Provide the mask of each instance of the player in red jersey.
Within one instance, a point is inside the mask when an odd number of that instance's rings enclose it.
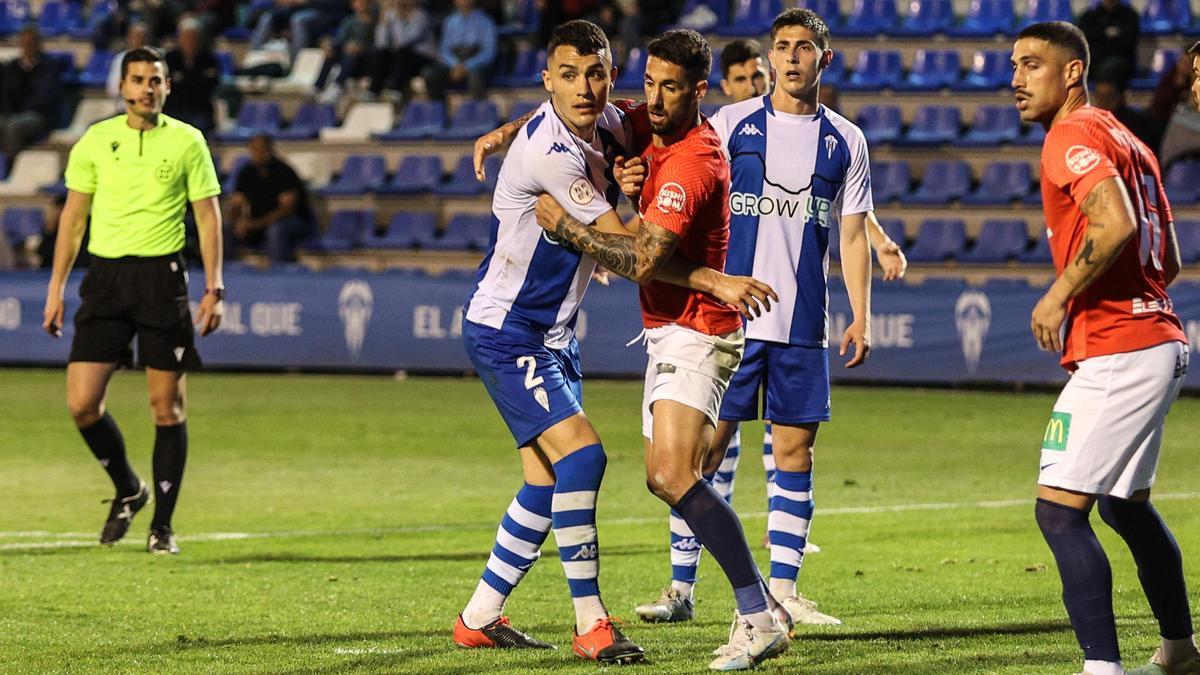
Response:
[[[1042,153],[1041,191],[1057,278],[1032,312],[1031,329],[1041,349],[1061,352],[1061,363],[1072,375],[1056,403],[1042,443],[1036,519],[1059,567],[1065,604],[1085,659],[1084,671],[1093,675],[1123,674],[1113,614],[1111,568],[1089,521],[1090,508],[1098,502],[1101,518],[1123,538],[1133,555],[1145,593],[1164,638],[1150,665],[1132,672],[1174,675],[1200,673],[1200,654],[1195,645],[1179,546],[1149,501],[1167,413],[1180,391],[1188,363],[1188,344],[1165,289],[1181,269],[1171,217],[1157,161],[1151,151],[1109,113],[1088,105],[1086,81],[1090,53],[1081,30],[1066,22],[1032,24],[1018,35],[1012,56],[1016,104],[1024,122],[1042,124],[1048,131]]]
[[[712,53],[701,35],[689,30],[672,30],[649,43],[644,84],[653,142],[643,158],[649,170],[640,198],[639,216],[630,223],[629,232],[607,233],[570,217],[552,198],[544,195],[538,205],[538,222],[553,235],[593,257],[611,271],[638,282],[649,358],[642,411],[648,487],[676,510],[721,566],[734,590],[738,611],[728,644],[718,649],[710,668],[717,670],[742,670],[782,653],[788,646],[788,629],[781,623],[753,559],[738,517],[700,473],[716,425],[720,401],[743,354],[744,336],[738,312],[707,294],[651,280],[654,272],[673,252],[714,269],[724,269],[729,233],[729,167],[722,154],[719,136],[699,115],[699,104],[706,91]]]

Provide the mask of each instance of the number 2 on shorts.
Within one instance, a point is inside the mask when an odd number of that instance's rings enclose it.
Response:
[[[526,373],[524,385],[527,390],[531,390],[544,382],[544,378],[540,376],[535,376],[536,360],[533,356],[522,356],[517,358],[516,363],[518,368],[526,368]]]

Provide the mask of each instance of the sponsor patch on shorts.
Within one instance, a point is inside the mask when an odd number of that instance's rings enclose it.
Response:
[[[1044,436],[1042,450],[1057,451],[1065,451],[1068,437],[1072,415],[1070,413],[1058,412],[1052,412],[1051,418],[1046,428]]]

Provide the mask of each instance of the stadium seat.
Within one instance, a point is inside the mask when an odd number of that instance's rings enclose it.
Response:
[[[368,141],[376,133],[384,133],[393,127],[394,119],[394,111],[391,103],[356,103],[350,109],[340,127],[324,128],[320,130],[319,137],[322,141],[355,143]]]
[[[906,198],[907,203],[920,204],[948,204],[963,197],[968,193],[971,183],[970,169],[966,162],[959,160],[938,160],[927,163],[921,181],[916,191]]]
[[[782,0],[732,0],[732,8],[728,22],[717,26],[715,30],[716,34],[722,37],[758,37],[769,31],[773,19],[784,10]]]
[[[105,98],[84,98],[79,102],[68,128],[53,131],[48,138],[53,142],[72,144],[79,140],[92,124],[117,114],[122,111],[116,101]]]
[[[1164,179],[1164,187],[1171,205],[1190,205],[1200,202],[1200,160],[1190,160],[1186,161],[1177,161],[1171,164],[1167,170]]]
[[[546,62],[546,50],[538,50],[528,47],[523,47],[514,57],[512,67],[493,79],[493,85],[500,88],[518,88],[539,86],[541,82],[541,74]]]
[[[1149,90],[1154,89],[1165,75],[1173,70],[1179,58],[1182,54],[1182,50],[1177,47],[1159,47],[1154,51],[1148,71],[1130,80],[1130,89],[1144,89]]]
[[[90,40],[100,25],[107,21],[112,13],[116,10],[118,5],[117,0],[97,0],[89,4],[90,6],[85,16],[81,18],[80,23],[69,31],[70,37],[76,40]]]
[[[334,181],[317,192],[323,196],[351,196],[362,195],[376,190],[381,187],[386,179],[386,159],[381,155],[351,155],[346,158],[341,171]]]
[[[1147,0],[1141,17],[1140,30],[1143,34],[1152,35],[1171,35],[1187,31],[1194,24],[1189,0]]]
[[[1010,32],[1015,22],[1013,0],[971,0],[968,10],[960,24],[952,27],[947,31],[948,35],[956,38],[989,37]]]
[[[485,186],[476,180],[471,156],[463,156],[459,160],[448,180],[434,187],[434,193],[440,196],[466,197],[475,196],[483,192]]]
[[[992,91],[1009,88],[1012,77],[1012,71],[1010,61],[1010,52],[1006,50],[980,50],[974,54],[971,65],[964,77],[952,87],[957,91]]]
[[[424,242],[433,239],[436,228],[436,214],[429,212],[402,212],[396,214],[392,219],[386,231],[380,234],[368,236],[364,243],[367,248],[378,249],[411,249],[419,242]]]
[[[38,19],[39,30],[44,37],[56,37],[68,34],[74,29],[82,25],[82,17],[80,4],[58,0],[47,0],[42,6]]]
[[[647,59],[646,51],[639,47],[634,47],[629,52],[625,68],[619,71],[615,84],[615,88],[621,90],[643,90],[644,73]]]
[[[952,142],[958,138],[961,132],[962,122],[960,109],[956,106],[931,105],[919,108],[908,131],[895,142],[897,145],[911,147],[939,145]]]
[[[232,52],[226,51],[217,51],[214,54],[218,63],[218,67],[220,78],[224,80],[233,77],[236,70],[235,56]]]
[[[6,178],[8,174],[9,167],[9,163],[7,155],[0,154],[0,179]]]
[[[488,99],[479,101],[468,101],[461,104],[444,131],[436,136],[441,140],[473,140],[479,136],[489,132],[499,126],[500,120],[496,104]]]
[[[28,0],[6,0],[0,4],[0,33],[7,35],[16,33],[25,25],[32,21],[33,17]]]
[[[1039,124],[1035,124],[1025,128],[1021,136],[1020,136],[1012,142],[1016,145],[1025,146],[1041,147],[1044,143],[1046,133],[1044,128]]]
[[[1179,252],[1183,264],[1188,265],[1200,262],[1200,221],[1190,220],[1176,221],[1174,224]]]
[[[478,215],[460,214],[452,217],[441,236],[423,242],[423,247],[433,250],[483,250],[487,248],[491,225],[491,215]]]
[[[35,196],[41,187],[57,183],[62,175],[62,158],[59,152],[50,150],[26,150],[18,154],[12,164],[11,170],[7,178],[0,182],[0,196]]]
[[[305,182],[309,189],[318,190],[329,184],[333,173],[333,168],[328,153],[318,152],[293,152],[286,155],[285,159],[292,167],[300,178]]]
[[[441,132],[445,125],[445,107],[443,102],[412,101],[407,107],[402,117],[395,128],[382,133],[373,134],[375,138],[386,142],[420,140],[429,138]]]
[[[896,88],[902,79],[903,66],[901,53],[895,50],[873,51],[865,51],[860,52],[854,71],[843,83],[843,88],[856,91],[872,91],[884,88]]]
[[[840,51],[835,51],[831,60],[830,65],[822,74],[821,80],[822,84],[829,84],[840,87],[843,85],[846,77],[846,67],[844,59]]]
[[[1049,241],[1043,230],[1035,239],[1033,247],[1018,255],[1017,260],[1022,263],[1028,264],[1047,265],[1052,264],[1053,260],[1049,245]]]
[[[329,252],[345,252],[361,247],[368,232],[373,230],[374,216],[373,212],[365,210],[344,210],[334,212],[331,216],[327,231],[305,244],[304,248],[312,251]]]
[[[36,207],[10,207],[5,209],[2,222],[3,233],[7,240],[9,245],[14,247],[22,245],[28,238],[42,234],[44,226],[44,218],[42,210]]]
[[[907,238],[904,221],[897,218],[886,218],[879,221],[881,227],[891,240],[899,245],[902,249],[906,249],[907,243]]]
[[[954,23],[954,14],[951,0],[910,0],[908,13],[890,33],[895,35],[911,37],[931,37],[937,34],[945,33]]]
[[[900,107],[895,105],[865,105],[860,108],[857,118],[857,123],[869,144],[875,144],[892,143],[900,137],[903,128],[902,113]]]
[[[426,194],[432,192],[442,179],[442,167],[440,158],[436,156],[427,156],[411,155],[403,158],[393,176],[392,180],[378,190],[379,194],[398,195],[413,195]]]
[[[855,0],[854,7],[846,19],[845,24],[838,37],[872,37],[876,35],[890,33],[897,23],[897,9],[895,0]]]
[[[1028,243],[1027,224],[1021,220],[989,220],[984,222],[979,235],[971,248],[957,257],[960,262],[971,263],[1002,263],[1014,260],[1026,249]]]
[[[1016,162],[994,162],[986,165],[978,187],[971,193],[962,198],[963,204],[979,206],[998,206],[1020,201],[1031,193],[1032,171],[1028,163],[1021,161]]]
[[[969,147],[991,147],[1014,142],[1020,137],[1022,130],[1019,112],[1013,105],[983,105],[977,108],[971,127],[965,135],[957,141],[957,145]]]
[[[883,161],[873,163],[871,169],[871,179],[874,201],[878,204],[885,204],[894,200],[902,199],[909,192],[911,181],[911,173],[908,163],[904,161]]]
[[[538,108],[544,101],[534,100],[522,100],[513,102],[509,105],[509,109],[506,118],[509,121],[515,120],[532,111]]]
[[[1028,10],[1020,24],[1020,29],[1035,23],[1054,21],[1073,22],[1074,16],[1071,5],[1071,0],[1028,0]]]
[[[216,134],[216,141],[223,142],[244,143],[254,136],[263,133],[274,135],[281,127],[281,117],[280,104],[272,101],[245,101],[239,109],[235,128],[229,131]]]
[[[79,76],[80,85],[86,87],[101,88],[105,87],[112,61],[116,55],[107,51],[93,51]]]
[[[966,241],[966,228],[962,220],[927,219],[920,224],[917,235],[912,246],[905,251],[907,257],[910,262],[925,263],[938,263],[957,258],[964,250]]]
[[[337,123],[335,110],[333,106],[310,102],[302,105],[296,115],[287,128],[273,133],[274,137],[281,140],[308,140],[317,138],[322,128],[335,127]]]
[[[905,91],[935,91],[957,84],[961,76],[961,65],[957,50],[931,50],[921,49],[916,52],[912,69],[906,78],[899,84],[898,89]]]
[[[229,171],[221,182],[222,194],[229,195],[235,192],[236,182],[238,175],[241,171],[249,162],[249,157],[246,155],[240,155],[234,158],[233,163]]]
[[[729,22],[730,3],[726,0],[687,0],[680,14],[679,22],[673,28],[688,28],[703,33],[710,33]]]

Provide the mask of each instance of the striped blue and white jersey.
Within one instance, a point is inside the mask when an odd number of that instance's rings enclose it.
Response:
[[[593,139],[589,143],[570,132],[548,101],[541,105],[513,142],[502,164],[492,202],[493,223],[492,244],[479,268],[474,289],[466,311],[467,320],[497,329],[509,329],[543,334],[546,347],[564,349],[573,338],[578,309],[596,265],[594,260],[563,244],[536,223],[535,202],[543,192],[554,197],[571,216],[587,224],[615,208],[620,192],[611,172],[613,158],[626,154],[628,136],[624,114],[609,103],[599,118]]]
[[[720,137],[731,166],[730,212],[731,218],[729,249],[725,272],[734,275],[748,275],[773,286],[782,300],[772,311],[746,324],[746,338],[811,347],[828,346],[827,285],[829,238],[842,217],[873,210],[867,145],[861,130],[847,119],[821,105],[816,115],[796,115],[774,111],[769,95],[722,107],[710,120]]]

